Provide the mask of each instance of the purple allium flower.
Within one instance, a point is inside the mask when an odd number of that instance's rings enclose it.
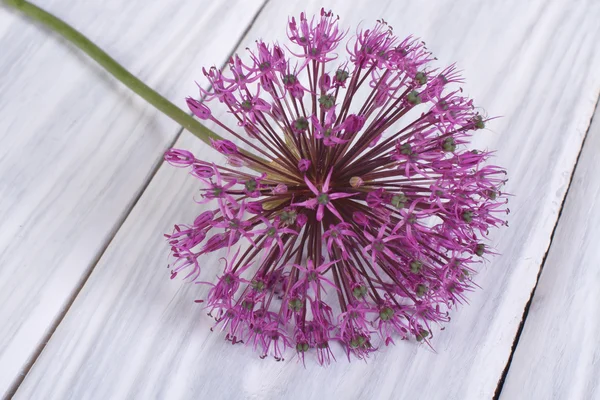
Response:
[[[326,11],[310,20],[303,14],[288,23],[289,46],[259,42],[247,61],[236,55],[229,62],[230,74],[213,67],[204,71],[212,89],[200,91],[204,100],[187,99],[189,107],[198,118],[210,120],[237,141],[213,140],[212,146],[227,157],[228,165],[215,165],[195,158],[188,151],[171,149],[164,157],[171,165],[187,168],[204,185],[198,203],[214,203],[213,211],[205,211],[190,225],[177,225],[167,238],[173,254],[172,276],[183,270],[195,280],[202,271],[214,279],[205,305],[232,343],[244,342],[265,357],[270,354],[280,361],[287,349],[294,349],[302,361],[311,348],[320,364],[327,364],[334,358],[332,343],[341,343],[347,355],[365,358],[379,346],[394,343],[394,338],[429,342],[433,324],[449,321],[448,311],[466,300],[465,294],[476,286],[472,281],[476,268],[492,250],[487,242],[488,228],[505,225],[507,195],[500,190],[507,178],[503,168],[483,164],[492,153],[468,148],[469,137],[489,121],[455,85],[462,82],[454,66],[436,70],[429,63],[434,60],[421,41],[410,37],[400,41],[383,20],[371,28],[359,30],[345,45],[346,32],[338,27],[338,18]],[[237,123],[230,126],[214,117],[206,102],[216,101],[233,115]],[[227,252],[225,270],[201,262],[202,255],[216,251]],[[337,57],[347,49],[348,58]]]

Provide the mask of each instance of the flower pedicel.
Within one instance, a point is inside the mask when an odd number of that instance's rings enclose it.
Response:
[[[289,47],[258,41],[247,62],[236,55],[229,61],[229,75],[215,68],[204,71],[212,90],[200,90],[202,100],[188,99],[188,106],[199,119],[212,121],[237,141],[240,147],[228,140],[212,140],[212,146],[227,157],[228,165],[218,165],[197,159],[189,151],[170,149],[164,157],[172,165],[187,168],[203,185],[201,202],[213,205],[189,225],[177,225],[167,237],[175,260],[170,266],[173,278],[182,271],[188,279],[198,280],[201,270],[211,279],[216,275],[205,304],[228,340],[252,347],[262,355],[282,359],[286,348],[293,347],[302,360],[311,348],[322,365],[333,359],[332,343],[340,342],[348,355],[364,358],[381,344],[393,343],[395,338],[428,341],[432,324],[449,321],[448,310],[465,300],[465,293],[473,289],[472,275],[485,254],[492,253],[485,240],[490,226],[505,225],[506,195],[499,190],[507,176],[502,168],[483,164],[491,152],[466,149],[471,133],[484,128],[487,120],[455,84],[463,82],[453,65],[439,71],[428,66],[433,59],[423,43],[413,38],[398,40],[384,21],[378,21],[373,28],[360,30],[345,44],[346,33],[338,27],[338,17],[322,10],[320,15],[309,20],[304,14],[288,22]],[[237,119],[237,126],[226,125],[213,116],[208,103],[219,103]],[[217,251],[227,254],[224,271],[202,263],[203,255]],[[348,59],[340,60],[335,52],[347,49]]]

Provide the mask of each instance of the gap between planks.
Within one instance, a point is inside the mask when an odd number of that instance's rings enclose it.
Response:
[[[74,302],[85,285],[98,263],[103,256],[118,232],[133,210],[160,168],[165,160],[161,157],[158,162],[152,169],[147,179],[142,185],[140,189],[124,212],[121,218],[117,220],[114,228],[109,234],[97,255],[93,260],[87,272],[85,273],[70,297],[66,305],[57,317],[54,323],[50,325],[48,331],[19,376],[8,390],[6,395],[6,399],[11,399],[15,394],[44,349],[46,345],[68,312]],[[270,0],[265,0],[254,15],[250,22],[233,45],[232,50],[229,54],[226,61],[221,66],[222,69],[226,66],[229,59],[234,55],[235,51],[241,44],[251,29]],[[184,129],[181,125],[174,137],[167,147],[172,148],[183,133]],[[81,57],[87,59],[89,62],[89,57]]]
[[[535,296],[536,290],[542,274],[546,260],[553,242],[555,234],[561,218],[564,209],[565,203],[572,185],[576,170],[591,127],[597,110],[600,105],[600,94],[599,92],[596,102],[593,113],[588,124],[584,137],[575,162],[570,175],[568,185],[561,203],[556,221],[551,234],[549,243],[544,255],[537,274],[536,281],[529,298],[524,308],[523,315],[511,347],[510,354],[505,367],[499,379],[493,398],[495,400],[499,399],[513,359],[515,351],[519,343],[520,338],[529,313],[530,307]]]

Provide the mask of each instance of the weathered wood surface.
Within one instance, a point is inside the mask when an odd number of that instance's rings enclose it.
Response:
[[[550,399],[600,399],[600,321],[598,311],[600,300],[600,166],[597,159],[600,149],[600,108],[598,108],[583,149],[561,216],[558,226],[527,316],[523,330],[508,373],[501,399],[529,398]]]
[[[0,1],[0,391],[0,397],[10,389],[53,328],[152,175],[164,151],[177,137],[180,127],[113,79],[78,51],[53,35],[3,6]],[[184,96],[196,90],[193,79],[200,71],[199,65],[208,59],[217,64],[224,63],[263,1],[178,1],[176,8],[171,1],[145,1],[87,0],[83,2],[63,1],[39,1],[39,5],[72,23],[143,80],[180,105],[185,106]]]
[[[283,364],[260,359],[248,349],[231,347],[220,334],[208,332],[213,321],[193,301],[205,292],[197,286],[169,280],[166,268],[168,250],[161,235],[175,223],[191,220],[203,209],[191,201],[198,188],[196,181],[184,172],[163,164],[99,261],[86,284],[18,390],[16,398],[170,398],[268,399],[287,398],[365,398],[484,399],[492,397],[510,354],[513,341],[542,262],[600,88],[600,60],[596,45],[600,40],[600,9],[594,0],[580,1],[575,7],[570,0],[520,2],[516,0],[502,2],[434,1],[425,4],[409,1],[304,2],[300,4],[271,0],[239,47],[244,48],[257,39],[283,38],[286,15],[316,11],[322,6],[333,8],[347,28],[382,17],[393,25],[400,37],[412,33],[425,39],[429,47],[443,63],[458,62],[467,80],[465,90],[493,115],[500,115],[476,141],[476,146],[499,149],[495,162],[508,168],[511,179],[506,189],[517,195],[511,202],[510,228],[495,235],[498,250],[503,254],[484,267],[475,280],[483,289],[471,295],[471,304],[453,313],[453,321],[432,339],[436,352],[412,342],[401,342],[376,354],[368,363],[339,361],[326,369],[309,362],[305,370],[290,353]],[[213,152],[185,133],[176,144],[215,159]],[[206,266],[219,261],[207,258]]]

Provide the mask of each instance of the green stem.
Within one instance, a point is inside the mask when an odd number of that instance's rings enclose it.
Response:
[[[40,8],[24,0],[3,0],[5,4],[15,8],[34,20],[38,21],[59,34],[72,43],[98,63],[108,72],[163,113],[171,118],[200,139],[210,145],[210,139],[224,139],[213,132],[141,81],[123,67],[105,52],[83,35],[65,22]]]

